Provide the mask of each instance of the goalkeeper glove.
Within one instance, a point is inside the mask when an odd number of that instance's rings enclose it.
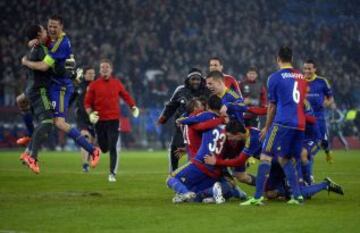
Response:
[[[81,82],[83,78],[83,69],[82,68],[78,68],[76,71],[76,78],[75,79],[77,83],[81,83]]]
[[[65,64],[64,66],[66,70],[74,70],[76,66],[76,62],[74,58],[74,55],[72,54],[69,56],[71,57],[65,60]]]
[[[96,124],[98,122],[99,118],[98,113],[97,111],[94,111],[90,113],[89,116],[89,120],[92,124]]]
[[[132,108],[132,113],[133,117],[137,118],[138,117],[140,112],[139,111],[138,107],[134,106]]]

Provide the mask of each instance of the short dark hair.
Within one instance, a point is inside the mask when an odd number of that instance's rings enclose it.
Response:
[[[232,134],[241,133],[245,133],[246,131],[245,125],[241,122],[237,120],[233,119],[231,119],[227,124],[225,128],[226,130],[226,132],[228,132]]]
[[[212,71],[210,72],[209,72],[206,78],[210,78],[219,79],[223,80],[224,78],[224,77],[222,73],[223,72],[217,71]]]
[[[64,22],[62,17],[58,15],[53,15],[48,19],[51,20],[58,21],[62,26]]]
[[[308,59],[307,60],[306,58],[305,63],[312,64],[313,64],[314,68],[316,67],[316,63],[314,59],[310,58]]]
[[[216,95],[211,95],[209,99],[208,100],[208,105],[209,109],[217,111],[219,111],[223,105],[222,103],[222,99]]]
[[[93,69],[94,70],[96,69],[90,66],[87,66],[83,68],[83,72],[85,75],[87,71]]]
[[[248,72],[252,71],[257,72],[257,68],[255,66],[251,66],[249,67],[247,72]]]
[[[42,29],[40,25],[32,25],[28,27],[26,31],[26,36],[28,40],[36,39],[41,31]]]
[[[220,58],[216,56],[212,57],[211,57],[208,61],[209,64],[211,60],[215,60],[219,61],[219,62],[222,66],[222,62],[221,58]]]
[[[291,48],[287,46],[283,46],[279,49],[278,54],[278,58],[283,62],[292,62],[293,53]]]

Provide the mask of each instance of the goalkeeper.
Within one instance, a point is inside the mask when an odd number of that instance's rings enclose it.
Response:
[[[72,102],[74,105],[74,110],[76,118],[76,123],[77,127],[80,131],[81,135],[82,135],[87,139],[89,143],[94,143],[95,135],[95,130],[94,126],[90,121],[87,113],[84,106],[84,100],[87,88],[91,82],[95,79],[95,69],[92,67],[86,67],[83,69],[78,68],[76,71],[75,82],[77,84],[75,87],[75,91],[70,100],[70,106]],[[85,150],[81,147],[82,164],[82,168],[83,172],[88,172],[90,167],[89,163],[90,159],[90,154]]]
[[[118,154],[116,146],[119,136],[118,128],[119,128],[120,109],[119,105],[120,97],[127,103],[131,109],[133,117],[138,117],[139,113],[139,109],[137,108],[134,100],[127,91],[119,79],[112,74],[113,68],[111,61],[107,59],[100,60],[100,76],[90,84],[86,93],[84,103],[86,111],[89,115],[89,119],[91,123],[95,124],[95,130],[99,146],[103,153],[110,152],[110,172],[108,178],[109,182],[115,182],[118,164]]]

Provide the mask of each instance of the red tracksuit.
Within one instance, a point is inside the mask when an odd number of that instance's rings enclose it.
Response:
[[[94,81],[90,84],[87,91],[85,96],[84,103],[85,109],[90,108],[94,111],[98,111],[99,115],[99,121],[116,120],[120,118],[120,107],[119,105],[120,97],[131,107],[135,106],[135,102],[133,98],[129,94],[124,87],[120,80],[112,76],[107,80],[100,76]]]

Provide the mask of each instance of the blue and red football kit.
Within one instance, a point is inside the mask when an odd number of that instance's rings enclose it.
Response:
[[[208,165],[204,163],[204,156],[212,154],[219,154],[221,150],[226,137],[224,131],[224,125],[219,125],[214,128],[207,130],[202,133],[202,137],[201,144],[194,158],[188,163],[182,167],[173,172],[167,182],[168,186],[174,189],[178,193],[190,191],[195,192],[199,192],[208,188],[212,186],[215,182],[219,180],[221,174],[221,170],[212,165]],[[207,121],[212,119],[216,119],[218,115],[212,112],[204,112],[200,114],[181,120],[185,123],[189,123],[192,122],[197,123]],[[180,186],[183,188],[180,190],[176,190]]]
[[[276,113],[271,127],[268,131],[264,140],[262,152],[267,155],[285,157],[283,156],[299,158],[301,153],[302,144],[304,136],[305,124],[304,102],[307,83],[302,74],[298,70],[291,68],[283,68],[268,77],[268,101],[276,105]]]
[[[315,117],[316,117],[322,140],[327,140],[328,136],[328,133],[326,125],[324,103],[325,98],[329,98],[333,97],[333,93],[331,89],[330,85],[326,78],[325,78],[318,76],[314,76],[312,79],[308,80],[308,85],[307,94],[306,96],[312,107],[314,112]]]
[[[71,78],[66,74],[56,74],[52,75],[51,82],[49,89],[49,94],[52,105],[54,109],[54,117],[63,117],[65,118],[67,110],[69,106],[69,101],[74,91],[74,89]],[[70,58],[72,51],[70,41],[66,34],[62,33],[59,38],[55,41],[49,42],[48,47],[48,54],[44,60],[50,67],[58,66],[64,66],[66,59]]]

